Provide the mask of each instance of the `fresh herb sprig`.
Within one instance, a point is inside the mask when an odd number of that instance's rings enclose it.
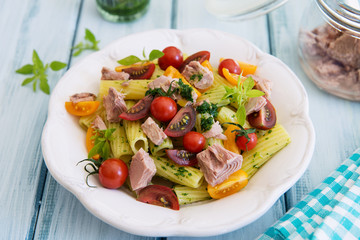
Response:
[[[179,81],[177,83],[179,87],[178,87],[171,89],[172,87],[172,83],[175,81],[172,81],[167,92],[166,92],[161,88],[156,88],[147,90],[145,94],[147,97],[147,95],[151,95],[155,96],[157,95],[170,97],[175,93],[179,93],[181,97],[189,101],[193,102],[192,91],[194,91],[191,87],[184,83],[183,83],[181,79],[179,79]]]
[[[92,32],[88,29],[86,27],[85,32],[84,42],[80,42],[72,48],[74,51],[73,56],[77,56],[81,54],[84,50],[90,50],[95,51],[99,50],[98,44],[100,41],[96,39],[96,38]]]
[[[240,125],[244,125],[246,119],[246,115],[245,104],[248,102],[249,98],[259,97],[264,95],[264,92],[252,88],[255,86],[255,82],[251,76],[246,78],[242,83],[241,78],[241,74],[238,79],[238,83],[236,87],[231,88],[227,86],[224,86],[226,90],[226,92],[222,99],[230,99],[232,103],[237,103],[238,107],[236,114],[237,119]]]
[[[122,59],[117,61],[119,64],[127,66],[130,65],[141,62],[142,63],[152,61],[159,58],[163,56],[164,54],[162,51],[154,49],[150,53],[148,58],[145,53],[145,47],[143,50],[143,54],[144,60],[142,60],[138,57],[134,55],[131,55]]]
[[[214,124],[214,118],[211,116],[207,117],[203,116],[201,116],[200,126],[202,131],[207,131],[211,129],[213,124]]]
[[[40,58],[36,50],[33,50],[32,59],[33,64],[27,64],[16,70],[16,74],[17,73],[25,75],[29,75],[33,74],[34,75],[24,80],[23,81],[21,85],[24,86],[30,84],[32,81],[33,85],[33,90],[35,93],[37,89],[37,85],[39,85],[41,91],[42,91],[47,94],[50,94],[50,88],[48,82],[47,74],[47,70],[49,67],[54,71],[58,71],[66,67],[67,65],[68,64],[58,61],[52,61],[49,66],[49,64],[44,64]]]
[[[99,169],[102,163],[109,158],[110,154],[110,148],[109,141],[112,140],[112,135],[116,129],[114,128],[110,128],[112,129],[100,130],[95,130],[95,135],[90,138],[90,139],[95,141],[94,146],[89,152],[88,154],[88,158],[80,161],[76,164],[78,165],[79,163],[87,161],[88,163],[84,166],[84,170],[89,174],[86,177],[86,183],[89,187],[93,187],[95,188],[97,186],[92,186],[88,184],[88,180],[89,176],[99,173]],[[98,154],[100,157],[96,161],[93,157]],[[90,170],[87,168],[91,167],[92,169]]]
[[[112,140],[112,136],[113,132],[117,129],[112,128],[111,129],[101,130],[96,130],[96,134],[90,138],[92,139],[90,140],[94,140],[94,147],[90,150],[88,154],[88,158],[91,158],[97,154],[99,154],[101,158],[105,160],[109,158],[110,152],[110,148],[109,141]]]
[[[250,141],[250,137],[248,135],[252,133],[255,133],[256,131],[256,129],[255,128],[251,128],[247,129],[243,128],[242,125],[230,122],[225,122],[224,124],[223,122],[223,126],[225,124],[230,124],[235,126],[239,128],[240,129],[235,129],[230,132],[236,132],[236,137],[235,141],[236,141],[238,137],[244,136],[247,140],[246,144],[247,143]]]
[[[158,88],[150,89],[146,91],[145,96],[150,95],[157,96],[157,95],[161,96],[165,96],[170,97],[175,93],[177,93],[179,89],[177,88],[175,88],[171,89],[174,81],[173,80],[170,84],[169,88],[166,93],[162,88]]]
[[[206,102],[208,101],[203,101],[202,104],[197,107],[196,110],[198,113],[202,114],[200,123],[201,129],[202,131],[206,131],[210,130],[215,121],[214,122],[214,118],[216,118],[218,114],[217,108],[217,104]]]
[[[194,91],[193,88],[188,85],[184,83],[183,82],[181,78],[180,78],[178,82],[179,88],[179,94],[185,99],[189,101],[194,102],[194,100],[192,96],[192,92]]]

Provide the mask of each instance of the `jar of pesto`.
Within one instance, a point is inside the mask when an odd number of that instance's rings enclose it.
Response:
[[[136,20],[145,14],[148,8],[150,0],[96,0],[97,8],[98,11],[105,20],[113,22],[123,22]]]

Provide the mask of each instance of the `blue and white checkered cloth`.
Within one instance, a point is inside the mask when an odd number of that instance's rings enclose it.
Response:
[[[360,239],[360,181],[359,177],[360,173],[360,148],[353,153],[353,155],[344,161],[341,166],[328,177],[314,190],[291,209],[276,223],[271,227],[262,235],[257,238],[261,240],[276,239],[355,239]]]

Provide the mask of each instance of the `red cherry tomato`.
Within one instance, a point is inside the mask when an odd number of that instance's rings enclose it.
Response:
[[[184,148],[190,152],[195,153],[202,151],[205,145],[206,140],[204,136],[200,133],[193,131],[189,131],[183,138],[183,144]]]
[[[224,59],[224,60],[220,62],[218,69],[218,73],[223,77],[224,77],[222,68],[223,69],[224,68],[228,69],[230,73],[237,74],[239,75],[241,72],[241,71],[240,67],[238,63],[232,59]]]
[[[237,144],[238,148],[244,151],[247,151],[252,149],[256,146],[257,142],[257,138],[256,133],[249,133],[248,136],[251,139],[249,140],[245,138],[247,137],[243,136],[237,137],[236,142],[236,146]]]
[[[114,189],[121,187],[124,183],[128,175],[128,168],[127,166],[122,160],[118,159],[108,159],[103,162],[99,168],[99,178],[100,182],[105,188]]]
[[[183,61],[183,55],[181,51],[177,48],[173,46],[168,46],[170,47],[166,47],[162,52],[165,54],[160,58],[158,59],[158,63],[159,67],[163,70],[166,70],[169,66],[173,66],[173,67],[178,69],[182,63]]]
[[[156,98],[152,101],[150,108],[151,113],[157,120],[162,121],[164,122],[169,121],[176,115],[177,111],[177,105],[175,101],[169,97],[161,96]]]

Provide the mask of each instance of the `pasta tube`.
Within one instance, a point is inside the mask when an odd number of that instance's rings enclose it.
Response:
[[[153,156],[165,156],[166,154],[165,150],[167,149],[171,149],[175,148],[173,146],[172,140],[169,138],[165,138],[167,139],[164,139],[163,143],[159,145],[155,145],[151,140],[150,143],[150,151]]]
[[[229,104],[231,100],[227,99],[222,99],[226,92],[225,88],[222,86],[220,86],[216,88],[211,88],[211,89],[205,92],[199,97],[197,101],[200,102],[200,101],[208,99],[211,103],[217,104],[219,106],[224,106]]]
[[[116,90],[121,92],[125,95],[125,99],[138,100],[142,99],[145,95],[146,91],[149,89],[148,84],[153,80],[132,80],[128,81],[128,85],[123,86],[122,84],[126,81],[124,80],[104,80],[100,81],[100,87],[99,94],[102,100],[102,97],[107,95],[108,93],[108,89],[113,86]]]
[[[193,167],[185,166],[181,166],[177,164],[166,158],[152,156],[157,170],[156,174],[171,181],[175,183],[181,184],[189,187],[196,188],[200,186],[203,182],[204,178],[203,173],[198,169]]]
[[[134,155],[128,140],[126,136],[125,128],[122,124],[116,123],[109,123],[107,128],[112,128],[116,129],[112,135],[112,140],[110,140],[110,146],[114,157],[117,158],[121,159],[127,163],[131,159],[132,155]]]
[[[182,205],[188,204],[200,201],[208,200],[211,199],[211,198],[207,190],[207,184],[202,184],[200,187],[196,188],[186,187],[188,186],[177,185],[173,187],[173,190],[177,196],[179,201],[179,204]]]
[[[249,179],[257,172],[260,167],[264,164],[276,153],[286,146],[291,142],[291,138],[283,127],[279,123],[277,125],[258,138],[256,147],[248,151],[243,153],[243,163],[241,169],[245,171],[248,175]]]

